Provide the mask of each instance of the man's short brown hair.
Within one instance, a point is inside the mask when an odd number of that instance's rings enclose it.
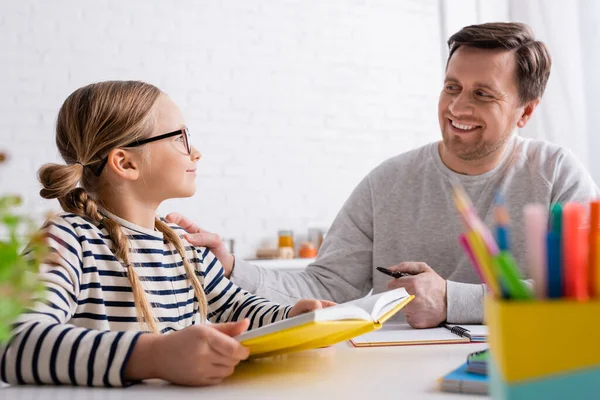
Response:
[[[521,23],[498,23],[488,23],[468,26],[451,36],[448,41],[449,53],[446,68],[455,51],[462,46],[466,46],[484,49],[501,49],[512,50],[515,54],[517,69],[517,82],[519,90],[519,96],[522,104],[542,97],[550,74],[551,66],[551,58],[545,43],[536,40],[530,27]]]

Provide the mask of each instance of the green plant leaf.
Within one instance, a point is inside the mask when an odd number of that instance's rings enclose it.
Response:
[[[37,231],[33,222],[29,217],[16,214],[11,210],[22,203],[21,197],[13,195],[0,196],[0,229],[8,233],[9,240],[0,241],[0,343],[10,337],[10,325],[26,307],[32,306],[35,300],[43,299],[44,285],[38,281],[37,276],[40,264],[47,255],[49,250],[43,238]],[[20,250],[26,247],[28,240],[30,244],[24,257]],[[28,233],[25,240],[20,235],[24,232]]]

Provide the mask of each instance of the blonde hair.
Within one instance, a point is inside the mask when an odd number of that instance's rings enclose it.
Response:
[[[141,330],[146,326],[153,332],[159,332],[151,306],[135,268],[129,259],[129,241],[118,223],[102,215],[98,210],[98,200],[94,196],[102,179],[95,174],[111,150],[127,145],[148,135],[154,126],[154,108],[161,91],[153,85],[137,81],[108,81],[89,85],[78,89],[67,98],[59,111],[56,129],[56,144],[67,165],[45,164],[39,169],[38,176],[43,187],[39,194],[45,199],[57,198],[63,210],[89,219],[97,225],[104,224],[112,243],[112,250],[123,265],[131,286],[138,320]],[[177,233],[158,218],[154,221],[156,229],[164,234],[166,240],[173,245],[182,258],[187,278],[192,284],[199,306],[201,321],[206,318],[207,301],[202,285],[193,268],[187,259],[184,246]]]

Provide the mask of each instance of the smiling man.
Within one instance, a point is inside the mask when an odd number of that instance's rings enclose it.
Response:
[[[540,102],[550,73],[551,59],[546,46],[535,39],[528,26],[515,23],[492,23],[466,27],[448,39],[449,52],[444,83],[440,96],[438,117],[443,139],[400,155],[386,161],[369,173],[355,189],[337,216],[315,261],[305,272],[284,272],[262,269],[238,259],[235,264],[218,239],[201,233],[189,238],[192,243],[211,246],[225,268],[225,275],[244,288],[272,300],[291,303],[302,297],[320,298],[343,302],[364,296],[372,289],[377,292],[402,286],[417,297],[404,309],[407,320],[413,327],[433,327],[446,320],[452,323],[481,323],[483,319],[482,299],[486,290],[457,242],[462,226],[452,200],[451,181],[460,181],[471,198],[480,217],[489,225],[493,224],[492,205],[497,191],[502,188],[513,225],[511,233],[512,251],[522,271],[526,277],[523,223],[523,206],[536,201],[548,207],[554,202],[587,201],[599,195],[598,189],[589,175],[570,152],[554,144],[518,137],[516,130],[525,126]],[[396,271],[409,272],[410,276],[392,279],[378,272],[375,267],[389,267]],[[170,219],[179,222],[194,233],[196,227],[180,215],[172,215]]]

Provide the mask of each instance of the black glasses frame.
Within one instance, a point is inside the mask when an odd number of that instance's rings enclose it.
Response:
[[[137,147],[149,143],[179,135],[183,135],[184,143],[188,155],[191,155],[191,146],[189,138],[189,132],[187,128],[181,128],[181,129],[150,138],[135,141],[127,145],[122,147],[126,148]],[[103,159],[101,164],[95,173],[96,176],[100,176],[102,172],[108,161],[108,156]]]

